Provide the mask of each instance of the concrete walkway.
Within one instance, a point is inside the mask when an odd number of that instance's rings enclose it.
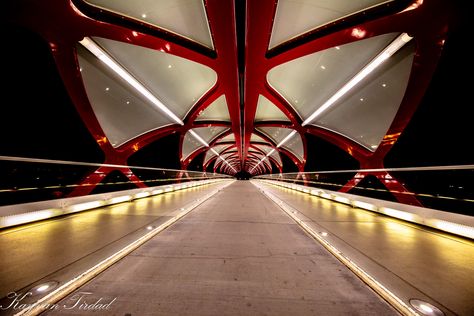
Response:
[[[204,203],[183,219],[113,266],[58,304],[58,310],[47,312],[48,315],[216,315],[392,315],[398,314],[321,246],[308,236],[288,217],[250,183],[246,181],[237,181]],[[83,303],[91,304],[100,299],[104,303],[112,302],[105,310],[85,311]]]

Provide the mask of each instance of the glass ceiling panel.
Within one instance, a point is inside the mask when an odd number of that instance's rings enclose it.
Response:
[[[229,147],[229,145],[217,145],[212,147],[216,152],[221,153],[225,148]],[[204,160],[204,164],[207,163],[208,160],[215,156],[214,152],[210,150],[209,149],[206,153],[205,159]]]
[[[226,121],[230,121],[230,118],[226,101],[225,95],[222,95],[212,103],[205,109],[199,115],[196,120],[198,121],[201,120],[211,120]]]
[[[214,167],[219,167],[219,165],[224,165],[224,163],[222,159],[219,158],[214,161]],[[230,158],[227,162],[232,165],[237,165],[235,164],[239,162],[234,158]]]
[[[77,52],[78,60],[84,85],[89,101],[102,129],[113,147],[117,147],[131,139],[157,128],[174,123],[170,118],[162,113],[159,109],[140,94],[139,94],[126,82],[118,76],[81,45],[77,45]]]
[[[219,142],[235,142],[235,135],[232,133],[219,140]]]
[[[233,156],[237,157],[235,153],[226,153],[222,155],[221,155],[224,159],[228,160],[229,157]]]
[[[217,158],[214,162],[214,168],[218,167],[219,165],[223,163],[223,160],[218,158],[218,160]]]
[[[188,131],[187,131],[183,140],[182,154],[182,158],[187,159],[189,155],[198,149],[205,146],[200,142]],[[219,135],[228,129],[224,127],[212,127],[207,127],[197,128],[191,129],[196,133],[205,141],[209,144],[209,143]]]
[[[208,22],[204,5],[202,0],[127,0],[84,0],[88,3],[97,7],[122,14],[145,23],[158,27],[187,38],[213,49],[213,45]]]
[[[212,126],[210,127],[202,127],[191,129],[195,132],[208,143],[209,143],[228,129],[229,128],[224,127]]]
[[[218,145],[211,147],[220,154],[224,149],[230,146],[231,145]]]
[[[279,164],[281,167],[282,165],[282,163],[280,155],[278,151],[275,151],[269,156],[276,160]]]
[[[210,150],[209,149],[206,153],[205,158],[203,162],[203,164],[205,164],[211,159],[216,156],[216,154]]]
[[[266,154],[272,150],[272,147],[271,146],[261,145],[253,145],[256,147],[261,150]]]
[[[394,0],[314,0],[279,0],[277,6],[269,47],[270,49],[278,45],[307,32],[327,24],[377,5],[391,2]]]
[[[264,143],[268,142],[264,140],[264,139],[257,135],[253,133],[251,135],[250,141],[253,142],[266,142]]]
[[[278,150],[275,150],[270,156],[276,160],[281,166],[282,163],[281,158],[279,153]],[[260,145],[254,145],[258,148],[262,150],[267,154],[272,150],[272,147],[268,146]]]
[[[267,158],[269,157],[265,157],[263,161],[262,160],[262,164],[263,164],[267,165],[270,170],[272,169],[271,167],[271,163],[269,159]]]
[[[259,95],[256,113],[255,117],[255,121],[277,120],[282,121],[290,121],[286,115],[275,105],[265,97],[263,95]]]
[[[303,142],[299,133],[297,133],[292,137],[281,147],[286,149],[295,155],[300,161],[304,161],[304,149]]]
[[[203,143],[202,145],[189,131],[185,134],[183,141],[182,148],[182,156],[183,160],[186,160],[192,153],[200,148],[204,147]]]
[[[397,33],[389,33],[339,46],[328,49],[299,58],[278,66],[270,70],[267,75],[267,79],[270,85],[284,97],[294,108],[303,120],[307,118],[313,113],[378,54],[399,34]]]
[[[217,80],[217,75],[215,71],[208,67],[198,63],[160,51],[103,38],[94,37],[93,40],[97,43],[125,68],[167,107],[176,115],[182,119],[196,102],[210,89],[213,87]]]
[[[259,159],[263,158],[265,156],[264,154],[260,152],[255,151],[251,153],[253,154],[248,157],[252,158],[251,157],[255,158],[255,156],[259,157]]]
[[[293,131],[293,129],[276,127],[260,127],[256,129],[263,133],[275,142],[275,144],[278,144],[287,136]]]
[[[348,93],[344,99],[340,100],[320,116],[313,124],[327,128],[347,136],[371,150],[374,152],[381,142],[392,122],[398,110],[405,93],[412,67],[416,46],[415,41],[412,41],[391,57],[359,85],[357,89]]]

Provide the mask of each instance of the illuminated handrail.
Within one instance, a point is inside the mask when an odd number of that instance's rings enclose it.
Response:
[[[298,172],[260,175],[253,178],[258,179],[264,179],[304,185],[308,187],[326,189],[354,194],[389,201],[397,201],[401,203],[473,216],[474,192],[474,164],[454,165],[392,168],[332,170],[308,172]],[[364,180],[367,176],[370,179]]]
[[[72,161],[60,160],[44,159],[36,158],[20,157],[12,156],[0,156],[0,161],[26,162],[37,163],[50,164],[73,165],[81,166],[104,167],[118,168],[139,169],[144,170],[163,171],[182,172],[198,174],[208,174],[205,172],[194,171],[186,170],[173,169],[161,168],[150,167],[136,166],[122,165],[110,164],[106,164],[83,162]],[[229,176],[227,175],[214,173],[223,176]]]
[[[299,175],[322,174],[341,173],[357,173],[380,172],[391,172],[414,171],[425,171],[458,170],[469,170],[474,169],[474,165],[470,164],[468,165],[450,165],[438,166],[416,167],[411,167],[391,168],[369,169],[355,169],[335,170],[303,172],[294,172],[278,174],[266,175],[261,175],[254,177],[256,178],[272,176],[274,177],[280,175],[290,175],[294,174]]]

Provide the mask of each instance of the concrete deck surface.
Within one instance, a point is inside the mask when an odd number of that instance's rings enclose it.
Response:
[[[327,240],[407,303],[412,298],[422,299],[442,309],[446,315],[474,315],[474,241],[399,220],[377,213],[355,208],[339,203],[280,187],[258,182],[258,184],[298,211],[297,216],[316,231],[328,232]]]
[[[305,233],[272,202],[247,181],[237,181],[205,202],[184,218],[111,267],[58,304],[59,310],[46,312],[47,315],[86,315],[90,314],[111,315],[393,315],[397,314],[392,308],[323,248]],[[100,299],[102,303],[112,302],[107,310],[89,311],[81,309],[79,304],[72,308],[80,297],[82,303],[91,304]]]
[[[0,263],[0,298],[13,291],[17,292],[43,278],[52,279],[59,281],[68,280],[101,260],[147,232],[146,226],[152,224],[157,225],[165,221],[178,212],[180,208],[209,193],[222,185],[218,183],[158,195],[153,197],[96,209],[67,216],[39,222],[0,231],[0,248],[2,252]]]

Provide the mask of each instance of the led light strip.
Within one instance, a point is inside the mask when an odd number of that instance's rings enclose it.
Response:
[[[295,130],[293,130],[290,134],[285,137],[276,147],[279,148],[282,146],[296,134],[298,132]]]
[[[402,33],[394,40],[371,61],[341,88],[322,105],[311,115],[307,119],[303,121],[302,126],[304,126],[310,123],[339,100],[377,68],[385,61],[399,50],[413,38],[406,33]],[[296,134],[296,130],[294,130],[289,134],[276,146],[279,148]],[[252,172],[263,160],[260,162],[249,171]]]
[[[298,211],[287,204],[252,181],[253,184],[266,196],[273,202],[276,204],[306,232],[317,241],[334,256],[346,266],[364,282],[402,314],[409,316],[419,316],[419,314],[402,300],[353,261],[330,243],[296,215]]]
[[[194,131],[195,130],[190,129],[189,131],[192,136],[196,139],[202,144],[206,147],[209,147],[209,144]]]
[[[407,43],[413,38],[406,33],[402,33],[394,40],[380,53],[371,61],[358,73],[351,79],[310,116],[301,124],[304,126],[308,124],[334,104],[347,93],[364,79],[390,57],[403,47]]]
[[[192,136],[196,139],[202,144],[206,147],[210,147],[210,145],[193,130],[191,128],[189,131]],[[220,158],[225,163],[235,172],[237,172],[220,154],[212,148],[210,150]]]
[[[214,153],[217,157],[217,159],[220,159],[227,165],[232,169],[232,171],[236,173],[237,172],[235,168],[225,159],[213,148],[210,148],[210,151]],[[189,131],[200,143],[209,148],[210,146],[206,141],[199,136],[196,132],[191,129]]]
[[[286,137],[277,144],[276,148],[280,148],[282,146],[296,134],[297,132],[296,130],[292,130]],[[253,170],[268,157],[275,152],[276,149],[274,147],[271,151],[266,154],[267,155],[260,160],[249,172],[252,173]]]
[[[0,156],[0,161],[28,162],[36,163],[53,164],[84,166],[106,167],[121,168],[138,169],[143,170],[162,171],[183,172],[202,175],[203,172],[192,171],[188,170],[184,170],[161,168],[134,166],[127,165],[107,164],[93,163],[73,161],[59,160],[32,158],[12,156]]]
[[[184,122],[169,109],[157,98],[127,71],[121,66],[104,50],[91,39],[86,37],[79,43],[81,44],[94,55],[136,90],[156,106],[164,113],[178,124],[184,125]],[[209,144],[190,128],[191,135],[206,147],[209,147]],[[224,160],[225,163],[230,166],[233,171],[236,172],[236,170]]]
[[[356,169],[334,170],[323,171],[311,172],[297,172],[285,173],[285,175],[303,175],[322,174],[345,173],[352,173],[375,172],[384,172],[407,171],[435,171],[446,170],[450,171],[455,170],[469,170],[474,169],[474,164],[468,165],[451,165],[439,166],[417,167],[413,167],[391,168],[367,169]]]
[[[302,185],[291,184],[284,182],[273,180],[258,180],[269,184],[278,186],[297,191],[306,193],[330,200],[349,205],[355,207],[378,213],[409,222],[414,223],[418,225],[430,227],[446,232],[467,238],[474,239],[474,227],[444,220],[436,218],[426,218],[419,214],[376,205],[366,202],[347,198],[334,193],[330,194],[320,189],[307,187]]]
[[[110,55],[106,52],[91,39],[86,36],[80,43],[88,50],[124,80],[129,84],[137,91],[141,94],[170,118],[177,123],[181,125],[184,125],[183,121],[178,117],[136,79],[113,59]]]
[[[191,181],[183,184],[177,184],[144,189],[150,191],[142,191],[135,194],[112,197],[113,198],[92,201],[74,204],[64,207],[53,207],[46,209],[42,209],[25,213],[4,216],[0,216],[0,228],[4,228],[14,226],[25,224],[56,217],[89,210],[101,207],[109,206],[142,198],[163,193],[173,192],[174,191],[209,184],[228,179],[224,178],[220,178],[216,179],[195,181]]]
[[[65,297],[70,294],[108,268],[135,250],[183,217],[224,188],[233,183],[236,180],[230,182],[218,189],[212,192],[203,198],[196,201],[187,207],[181,208],[181,212],[156,228],[151,230],[146,234],[120,250],[64,284],[40,299],[30,306],[32,308],[24,309],[15,314],[14,316],[35,316],[40,314]]]

